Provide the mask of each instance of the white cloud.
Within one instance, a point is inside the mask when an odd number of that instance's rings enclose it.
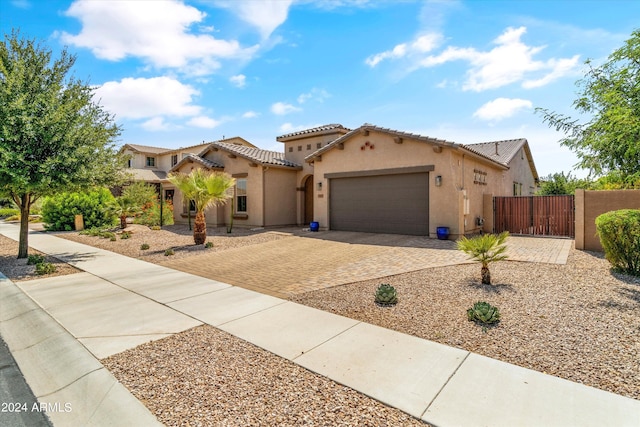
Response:
[[[211,129],[216,127],[221,124],[221,122],[206,116],[197,116],[190,119],[186,124],[195,127]]]
[[[293,125],[292,123],[288,122],[283,124],[279,127],[279,131],[283,133],[283,134],[295,132],[302,130],[310,129],[321,126],[320,124],[302,125]]]
[[[216,5],[229,9],[244,21],[257,28],[263,39],[267,39],[277,27],[286,21],[289,9],[294,0],[272,0],[246,1],[229,0],[225,1],[215,1]]]
[[[419,38],[408,44],[399,44],[393,50],[380,53],[367,58],[366,63],[372,67],[387,59],[398,59],[406,56],[415,60],[415,65],[409,69],[433,67],[449,62],[459,60],[468,62],[470,66],[466,74],[466,80],[462,86],[462,90],[480,91],[497,88],[520,81],[523,88],[528,88],[540,87],[571,73],[578,64],[579,54],[569,58],[553,58],[546,60],[535,59],[543,50],[546,46],[527,46],[520,38],[527,32],[525,27],[514,28],[509,27],[492,42],[497,46],[488,51],[480,51],[474,48],[464,48],[449,46],[437,55],[420,55],[428,52],[438,47],[442,37],[433,34]]]
[[[141,125],[145,130],[152,131],[161,131],[168,130],[169,126],[162,117],[155,117],[146,121]]]
[[[275,102],[271,107],[271,112],[277,115],[284,115],[295,112],[301,111],[302,109],[291,104],[289,104],[281,102]]]
[[[73,35],[65,32],[61,33],[62,41],[69,44],[90,49],[96,57],[112,61],[118,61],[130,56],[139,57],[156,68],[174,68],[191,75],[207,75],[220,67],[219,58],[249,58],[258,47],[244,48],[235,40],[219,40],[208,34],[194,34],[188,29],[194,24],[202,22],[206,15],[195,8],[177,0],[117,1],[113,2],[76,0],[66,11],[66,15],[79,19],[83,25],[79,34]]]
[[[230,79],[229,79],[232,84],[239,88],[243,88],[246,84],[246,76],[242,74],[241,74],[230,77]]]
[[[429,52],[436,48],[440,45],[442,38],[441,34],[433,33],[429,33],[418,37],[410,43],[404,43],[396,45],[393,49],[376,54],[368,57],[365,61],[366,64],[373,68],[374,67],[384,60],[391,59],[397,59],[418,54]]]
[[[258,116],[259,114],[259,113],[252,111],[246,111],[242,116],[242,118],[254,118]]]
[[[522,110],[531,109],[533,106],[531,101],[517,98],[512,99],[506,98],[498,98],[489,102],[488,102],[479,108],[473,115],[473,116],[482,120],[493,121],[498,121],[512,116]]]
[[[310,100],[314,100],[314,101],[322,103],[323,101],[331,96],[325,89],[312,88],[310,92],[304,93],[298,96],[297,101],[300,105]]]
[[[126,78],[118,82],[116,81],[106,82],[95,90],[94,96],[106,110],[120,118],[129,118],[136,119],[163,116],[173,116],[177,117],[194,116],[200,114],[201,107],[192,104],[193,98],[199,94],[197,90],[170,77],[157,77],[153,78]]]

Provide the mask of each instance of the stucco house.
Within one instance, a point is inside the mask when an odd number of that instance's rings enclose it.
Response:
[[[436,237],[436,227],[449,227],[452,238],[481,230],[490,231],[482,221],[492,207],[491,196],[532,195],[537,187],[538,176],[527,139],[518,139],[463,145],[443,140],[367,124],[351,130],[336,123],[279,136],[275,139],[284,144],[283,152],[263,150],[238,137],[216,141],[188,148],[156,153],[157,163],[152,168],[146,158],[153,153],[152,147],[124,146],[131,153],[133,148],[146,159],[136,174],[140,179],[152,172],[164,191],[164,196],[174,200],[174,215],[176,222],[184,222],[190,205],[166,179],[167,172],[188,172],[196,167],[224,171],[237,178],[233,202],[206,212],[208,224],[220,226],[226,224],[233,215],[235,225],[251,227],[286,225],[305,225],[317,220],[321,229],[409,234]],[[140,159],[131,166],[140,166]],[[173,156],[168,163],[165,156]]]

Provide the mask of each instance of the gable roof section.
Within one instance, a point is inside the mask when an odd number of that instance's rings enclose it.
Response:
[[[167,173],[163,171],[147,169],[135,169],[128,169],[125,171],[132,174],[134,182],[135,181],[158,182],[166,180]]]
[[[121,151],[127,148],[131,149],[133,151],[141,153],[160,154],[173,150],[170,149],[143,145],[133,144],[126,144],[122,146]]]
[[[365,124],[357,128],[352,130],[305,157],[305,161],[311,162],[324,153],[336,147],[357,134],[364,131],[376,131],[392,135],[403,138],[408,138],[420,141],[429,142],[441,146],[458,146],[455,143],[444,140],[396,130],[381,127],[369,124]]]
[[[210,169],[224,169],[224,166],[216,162],[206,159],[194,154],[189,153],[179,162],[171,168],[169,172],[173,172],[180,169],[184,164],[189,163],[197,163],[202,165]]]
[[[266,166],[274,166],[288,168],[301,169],[301,166],[294,162],[285,159],[285,153],[260,149],[256,147],[250,147],[222,142],[214,142],[210,145],[244,158],[258,164]]]
[[[346,128],[340,124],[330,124],[326,125],[320,126],[313,128],[307,129],[287,134],[276,137],[276,140],[280,142],[285,142],[291,140],[301,139],[307,137],[315,136],[324,134],[339,133],[346,133],[350,131],[350,129]]]
[[[463,147],[470,151],[491,159],[506,166],[510,163],[517,154],[521,148],[524,148],[526,156],[532,172],[535,179],[538,180],[539,178],[533,159],[528,142],[525,138],[521,138],[517,139],[505,140],[471,144],[463,145]]]

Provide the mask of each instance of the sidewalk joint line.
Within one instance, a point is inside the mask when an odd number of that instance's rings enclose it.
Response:
[[[431,401],[428,404],[425,409],[421,414],[420,419],[424,419],[423,418],[430,407],[433,403],[438,397],[441,393],[458,371],[460,368],[471,354],[471,352],[467,352],[467,353],[460,363],[456,368],[452,374],[448,377],[446,381],[438,391]]]
[[[358,321],[356,323],[349,327],[341,331],[333,336],[328,338],[322,342],[318,344],[306,351],[296,356],[291,359],[290,360],[295,363],[295,360],[300,357],[304,355],[308,354],[315,349],[321,346],[331,340],[341,335],[350,330],[356,326],[363,323],[364,322]],[[297,365],[302,366],[297,363],[296,362]]]

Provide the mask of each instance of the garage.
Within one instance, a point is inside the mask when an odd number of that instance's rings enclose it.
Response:
[[[379,171],[375,174],[368,175],[343,173],[344,174],[326,174],[330,180],[330,229],[335,230],[400,234],[429,235],[429,174],[422,168],[407,168],[410,172],[398,170]]]

